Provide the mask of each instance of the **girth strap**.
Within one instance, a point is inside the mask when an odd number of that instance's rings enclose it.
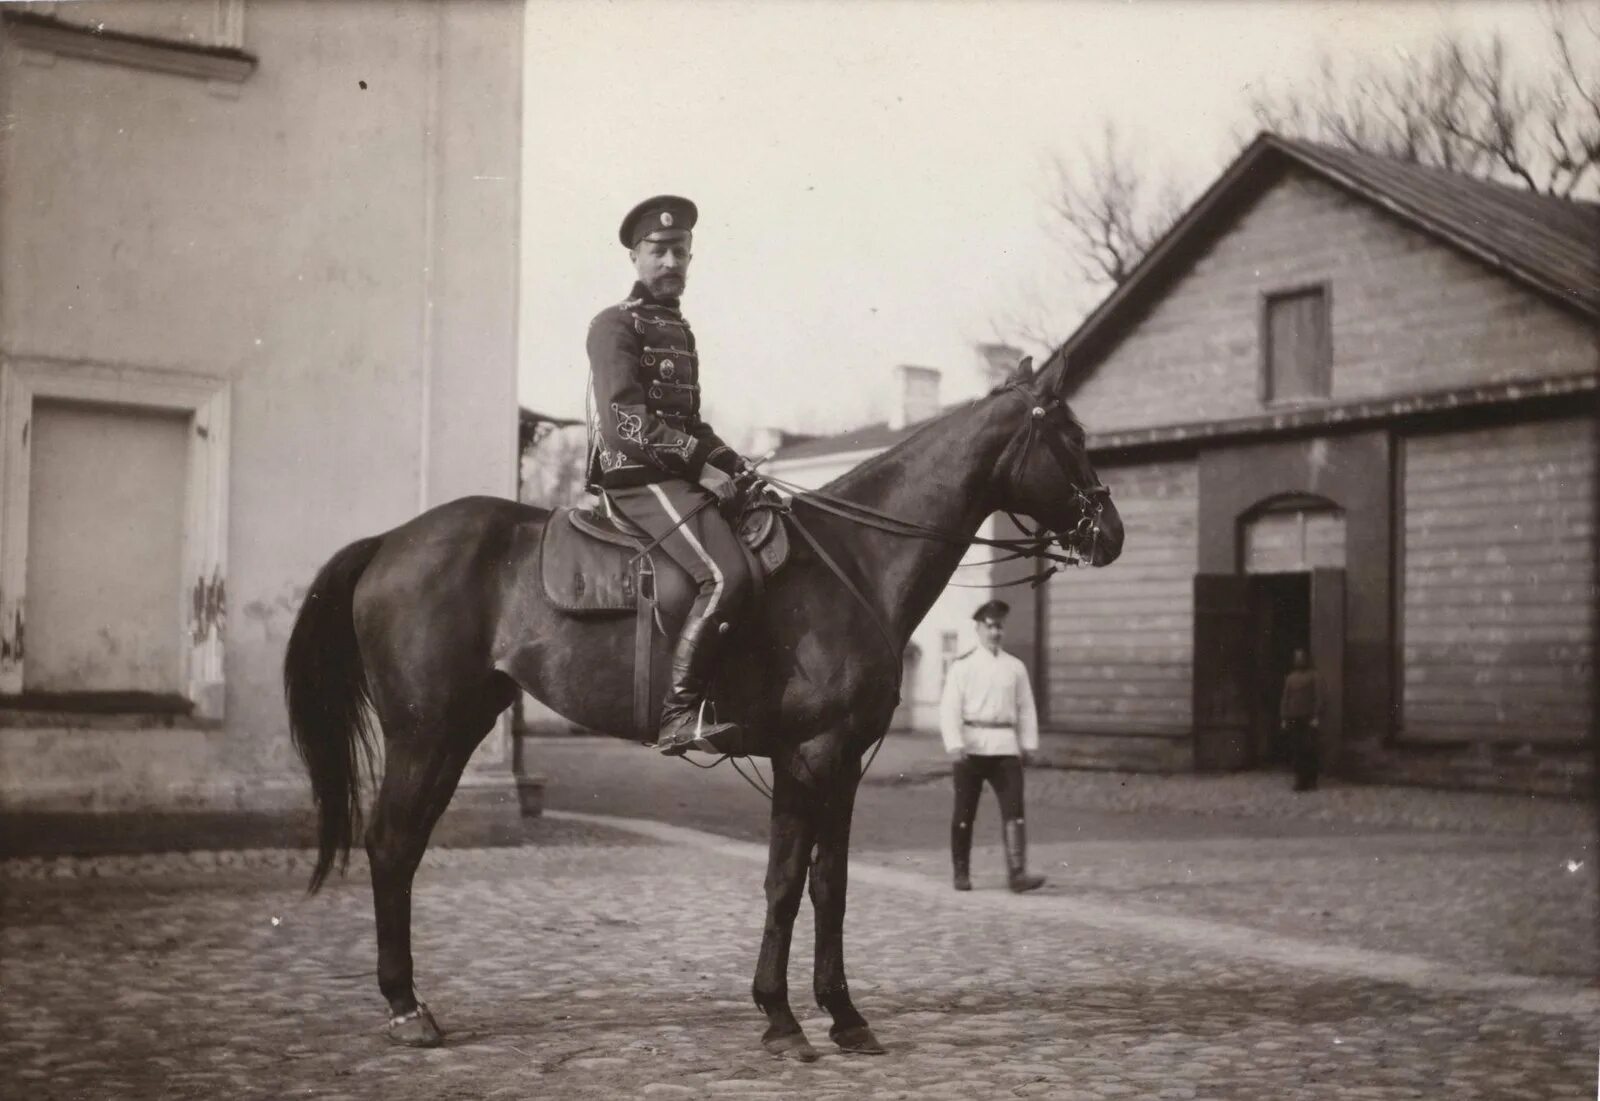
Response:
[[[638,601],[636,615],[634,656],[633,699],[634,726],[640,737],[649,738],[651,734],[652,676],[652,632],[656,619],[657,598],[654,571],[651,559],[647,555],[638,560]]]

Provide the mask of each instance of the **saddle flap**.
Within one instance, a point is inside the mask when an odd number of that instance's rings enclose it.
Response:
[[[649,558],[635,560],[641,545],[613,528],[603,534],[591,524],[581,524],[576,509],[557,509],[545,525],[541,553],[541,583],[547,600],[561,611],[574,615],[634,612],[639,603],[640,589],[649,585],[652,568]]]
[[[664,556],[650,555],[635,561],[649,539],[642,532],[637,537],[623,528],[621,519],[590,509],[563,508],[554,511],[545,527],[541,560],[541,582],[548,601],[561,611],[575,615],[625,613],[637,608],[642,588],[647,599],[657,595],[652,588],[658,566],[677,571]],[[759,507],[747,510],[736,527],[740,539],[750,549],[759,573],[770,578],[788,560],[790,545],[786,527],[775,508]]]

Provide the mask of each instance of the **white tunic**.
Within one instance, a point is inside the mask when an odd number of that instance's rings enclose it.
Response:
[[[1021,751],[1034,752],[1038,747],[1037,713],[1026,668],[1020,660],[1003,650],[995,655],[981,645],[953,662],[948,671],[940,707],[940,731],[947,751],[963,749],[974,755],[1016,756]]]

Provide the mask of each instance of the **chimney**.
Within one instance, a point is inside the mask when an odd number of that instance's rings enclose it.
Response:
[[[1004,343],[977,343],[976,349],[981,361],[979,372],[986,390],[992,389],[1002,383],[1014,371],[1024,355],[1021,349]]]
[[[760,426],[753,430],[747,457],[754,460],[776,451],[786,442],[786,434],[782,429],[771,426]]]
[[[898,394],[891,408],[888,424],[890,429],[898,430],[935,416],[941,409],[939,395],[940,371],[936,368],[900,364],[895,369]]]

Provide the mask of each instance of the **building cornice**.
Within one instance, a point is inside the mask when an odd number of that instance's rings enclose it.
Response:
[[[201,45],[91,27],[25,11],[3,12],[5,36],[21,47],[61,56],[165,72],[203,80],[241,83],[253,73],[259,63],[255,56],[233,46]]]
[[[1600,374],[1586,373],[1340,403],[1299,406],[1248,417],[1142,428],[1090,434],[1088,444],[1091,453],[1099,455],[1152,448],[1239,441],[1285,434],[1362,427],[1407,420],[1435,418],[1475,409],[1512,406],[1596,392],[1600,385]]]

